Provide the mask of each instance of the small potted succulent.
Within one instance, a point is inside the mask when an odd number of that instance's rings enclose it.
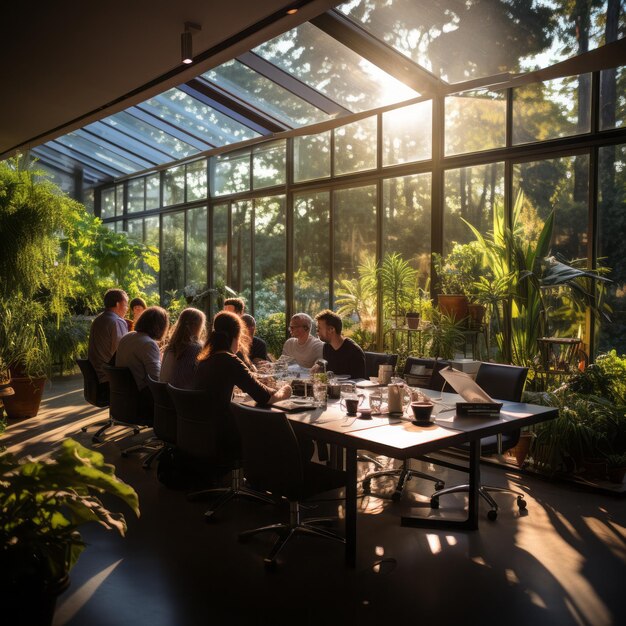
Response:
[[[29,457],[22,459],[6,452],[0,454],[0,598],[4,614],[20,616],[15,623],[36,625],[51,623],[57,595],[64,591],[69,583],[69,573],[85,546],[78,529],[85,523],[96,522],[108,530],[115,529],[123,536],[127,530],[123,514],[111,512],[98,498],[98,494],[110,494],[124,501],[135,514],[139,515],[138,497],[134,489],[116,477],[114,466],[105,463],[102,454],[88,449],[68,438],[49,459],[35,460]]]

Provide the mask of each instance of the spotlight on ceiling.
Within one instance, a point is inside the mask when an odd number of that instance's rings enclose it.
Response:
[[[198,24],[190,22],[185,22],[184,25],[185,30],[181,35],[181,59],[182,63],[189,64],[193,63],[193,57],[192,34],[201,30],[201,26]]]
[[[286,14],[291,15],[295,14],[298,12],[298,8],[291,8],[286,11]]]

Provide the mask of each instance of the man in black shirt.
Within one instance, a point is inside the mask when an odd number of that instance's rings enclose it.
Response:
[[[256,364],[259,361],[269,361],[266,342],[255,335],[256,329],[256,322],[254,317],[248,314],[243,314],[241,317],[247,328],[252,341],[250,349],[249,357],[252,362]]]
[[[352,340],[342,336],[342,320],[337,314],[327,309],[317,314],[316,319],[319,338],[324,342],[323,357],[327,362],[327,371],[331,371],[336,374],[347,374],[354,379],[365,378],[365,357],[362,349]]]

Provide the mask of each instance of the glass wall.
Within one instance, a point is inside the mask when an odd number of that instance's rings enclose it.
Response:
[[[624,252],[624,243],[626,231],[626,143],[613,146],[604,147],[599,150],[598,244],[598,262],[600,266],[610,269],[609,276],[613,281],[605,287],[605,299],[610,308],[609,319],[603,318],[599,323],[599,332],[598,349],[602,351],[616,349],[619,355],[626,354],[626,256]]]
[[[443,246],[444,254],[449,253],[455,242],[465,244],[475,239],[471,231],[463,219],[484,234],[493,229],[493,219],[495,206],[504,207],[504,164],[501,162],[484,165],[454,169],[445,172],[444,183],[444,211]]]
[[[375,269],[388,254],[397,253],[417,271],[419,287],[428,285],[432,252],[449,253],[455,242],[468,243],[475,240],[467,221],[484,235],[493,229],[495,210],[519,216],[516,224],[529,242],[535,241],[548,216],[554,211],[555,223],[550,252],[585,265],[609,266],[613,282],[606,288],[614,322],[599,324],[599,347],[623,346],[626,279],[619,249],[626,233],[624,197],[625,144],[610,145],[624,123],[624,99],[618,87],[623,81],[623,69],[600,73],[597,84],[600,107],[592,125],[587,75],[527,85],[506,91],[468,91],[376,112],[363,119],[338,120],[332,129],[267,142],[156,171],[102,188],[100,195],[101,216],[112,229],[126,228],[129,236],[161,248],[160,293],[164,304],[189,284],[227,285],[245,297],[251,312],[261,319],[276,311],[316,313],[329,305],[343,315],[348,330],[364,345],[372,346],[388,320],[377,318],[381,307]],[[550,301],[553,333],[568,336],[582,333],[585,318],[560,315],[558,298]],[[588,258],[592,240],[588,228],[595,218],[589,191],[597,188],[597,258]],[[506,137],[507,112],[512,124],[512,136]],[[542,151],[541,142],[550,140],[550,152]],[[433,131],[443,124],[442,136],[433,138]],[[607,133],[589,134],[594,124]],[[160,217],[141,213],[161,209]],[[439,121],[433,119],[435,110],[444,113]]]
[[[294,294],[293,312],[305,312],[313,317],[319,311],[330,306],[329,291],[331,275],[330,268],[331,260],[330,195],[328,191],[295,194],[293,202],[294,226],[293,290]]]

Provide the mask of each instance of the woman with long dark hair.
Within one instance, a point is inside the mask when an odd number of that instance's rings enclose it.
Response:
[[[198,357],[198,363],[192,385],[193,389],[207,389],[211,396],[211,411],[225,415],[229,415],[233,389],[236,386],[247,393],[259,404],[270,404],[276,401],[288,398],[291,394],[291,387],[287,384],[274,391],[258,381],[250,370],[236,354],[239,350],[239,340],[246,336],[246,328],[240,317],[231,312],[223,311],[215,316],[212,330],[203,350]]]
[[[193,377],[198,363],[197,358],[202,349],[206,334],[206,317],[203,312],[195,308],[187,308],[182,311],[171,332],[170,339],[164,352],[160,375],[160,381],[169,383],[178,388],[191,388]]]
[[[239,435],[230,408],[234,386],[238,387],[260,404],[270,404],[276,401],[288,398],[291,394],[291,387],[287,384],[275,391],[258,381],[250,370],[237,355],[239,348],[239,341],[246,333],[245,325],[239,316],[230,312],[222,311],[215,316],[212,329],[204,348],[198,357],[198,365],[193,379],[192,388],[207,391],[209,396],[206,409],[218,420],[220,432],[220,445],[226,450],[238,450],[240,445]]]

